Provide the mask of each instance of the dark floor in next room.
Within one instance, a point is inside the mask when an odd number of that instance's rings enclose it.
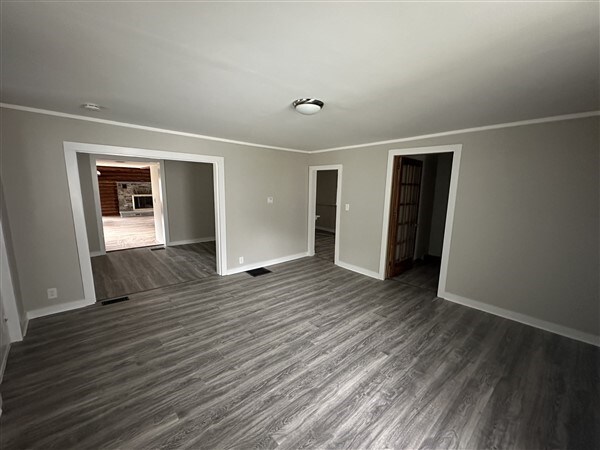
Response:
[[[192,281],[132,295],[130,301],[107,306],[95,305],[82,309],[32,320],[25,342],[13,344],[2,386],[3,413],[0,419],[2,450],[36,447],[41,449],[256,448],[435,448],[600,449],[600,349],[595,347],[437,298],[431,290],[391,280],[379,281],[340,268],[315,256],[269,267],[274,272],[254,278],[245,273],[224,277],[209,275]]]
[[[335,234],[330,232],[316,229],[315,232],[315,256],[316,256],[327,261],[334,262],[335,246]]]
[[[182,245],[153,250],[148,247],[111,252],[105,255],[92,258],[92,268],[97,300],[107,299],[195,280],[216,274],[215,241]]]

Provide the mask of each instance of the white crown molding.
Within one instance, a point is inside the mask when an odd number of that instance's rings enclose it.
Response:
[[[266,149],[276,150],[300,153],[310,153],[310,151],[267,145],[234,140],[186,132],[159,128],[104,119],[78,115],[36,108],[4,103],[0,103],[0,107],[5,108],[59,117],[98,123],[148,131],[170,134],[187,137],[252,147]]]
[[[353,145],[317,150],[308,152],[312,154],[362,148],[380,145],[400,143],[431,138],[462,134],[498,129],[507,128],[551,122],[577,119],[600,116],[600,110],[596,111],[592,111],[555,116],[505,123],[476,127],[442,132],[396,139]]]
[[[345,150],[362,148],[380,145],[391,144],[414,141],[418,140],[491,130],[560,121],[600,116],[600,110],[554,116],[469,128],[416,136],[353,145],[314,150],[302,150],[233,140],[185,132],[103,119],[66,113],[0,102],[0,108],[11,109],[48,115],[123,127],[162,133],[213,141],[259,148],[309,154],[314,154]]]

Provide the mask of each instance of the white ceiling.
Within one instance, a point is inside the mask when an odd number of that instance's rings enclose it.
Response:
[[[243,141],[297,149],[314,150],[599,109],[600,48],[599,3],[161,3],[67,3],[2,2],[2,102]],[[305,117],[292,111],[291,102],[298,97],[318,97],[326,103],[322,113]],[[85,101],[107,106],[102,112],[90,113],[78,108]]]

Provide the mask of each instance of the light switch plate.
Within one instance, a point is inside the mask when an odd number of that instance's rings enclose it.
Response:
[[[273,204],[274,202],[274,201],[273,197],[268,197],[267,199],[267,203],[269,204]]]
[[[349,211],[350,209],[350,204],[346,203],[345,206],[345,211]]]

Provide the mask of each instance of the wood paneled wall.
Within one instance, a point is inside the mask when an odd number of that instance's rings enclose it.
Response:
[[[151,182],[150,169],[145,169],[118,167],[98,166],[97,169],[102,174],[98,177],[102,216],[112,216],[119,215],[119,205],[117,191],[117,182]]]

